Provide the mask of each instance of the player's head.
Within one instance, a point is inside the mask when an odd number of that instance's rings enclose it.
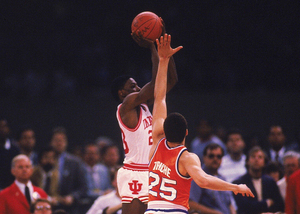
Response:
[[[167,141],[172,142],[182,142],[186,136],[187,132],[187,127],[188,129],[186,118],[185,120],[184,116],[179,113],[172,113],[168,115],[164,122],[164,130]]]
[[[137,92],[140,91],[140,87],[137,84],[135,80],[128,75],[122,75],[113,80],[111,88],[111,92],[115,100],[119,102],[122,102],[125,97],[129,94],[133,92]]]

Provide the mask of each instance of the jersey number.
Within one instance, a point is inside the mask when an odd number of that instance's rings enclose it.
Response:
[[[124,152],[126,155],[129,151],[129,148],[127,143],[125,139],[125,135],[122,129],[121,130],[123,144]],[[148,132],[149,136],[149,145],[152,145],[153,144],[152,131],[153,130],[149,130]]]
[[[158,192],[152,190],[152,188],[158,185],[160,181],[160,178],[158,174],[151,172],[150,171],[149,176],[155,180],[151,182],[149,186],[149,194],[153,195],[153,196],[157,197],[159,193],[160,197],[170,201],[172,201],[176,198],[177,194],[177,190],[176,189],[172,187],[166,186],[166,184],[176,185],[176,182],[177,181],[162,177],[161,182],[161,184]],[[164,192],[161,192],[162,191]],[[168,194],[165,194],[166,193]]]
[[[121,130],[122,138],[124,150],[124,152],[126,155],[129,151],[129,148],[127,143],[125,139],[125,135],[122,129]]]

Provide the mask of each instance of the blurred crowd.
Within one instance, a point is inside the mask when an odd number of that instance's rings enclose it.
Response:
[[[122,165],[123,154],[118,145],[106,136],[101,136],[96,139],[87,141],[83,144],[68,148],[68,137],[66,127],[54,127],[48,144],[42,146],[37,152],[36,145],[35,131],[32,127],[26,126],[19,130],[15,136],[11,135],[9,123],[5,118],[0,118],[0,205],[6,204],[4,196],[5,189],[10,187],[20,176],[13,172],[13,168],[18,166],[18,160],[24,156],[29,158],[34,170],[28,172],[29,179],[34,187],[40,187],[47,195],[46,202],[42,200],[40,203],[46,203],[40,208],[47,210],[47,202],[53,211],[60,210],[73,214],[90,213],[102,213],[101,210],[108,209],[111,202],[120,213],[121,203],[116,187],[115,174]],[[190,151],[196,153],[200,158],[203,169],[208,173],[233,183],[246,183],[255,195],[255,199],[234,195],[230,192],[215,191],[203,189],[192,183],[190,199],[190,213],[245,213],[284,212],[287,204],[292,201],[289,191],[296,189],[289,187],[289,180],[300,168],[300,138],[296,138],[289,142],[282,126],[275,124],[269,127],[269,131],[264,144],[254,139],[248,142],[243,131],[236,128],[223,128],[216,129],[209,120],[201,118],[195,127],[197,135],[187,146]],[[35,204],[33,207],[41,207]]]

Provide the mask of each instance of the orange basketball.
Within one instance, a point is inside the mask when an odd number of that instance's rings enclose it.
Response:
[[[139,14],[133,19],[131,27],[131,32],[134,33],[138,30],[140,31],[143,37],[151,40],[154,41],[161,36],[162,32],[162,23],[160,18],[154,13],[149,11],[146,11]]]

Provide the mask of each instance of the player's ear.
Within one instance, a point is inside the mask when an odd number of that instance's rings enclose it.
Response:
[[[118,95],[120,99],[123,97],[123,93],[121,88],[119,91],[118,89]]]
[[[188,136],[188,129],[186,129],[186,136]]]

